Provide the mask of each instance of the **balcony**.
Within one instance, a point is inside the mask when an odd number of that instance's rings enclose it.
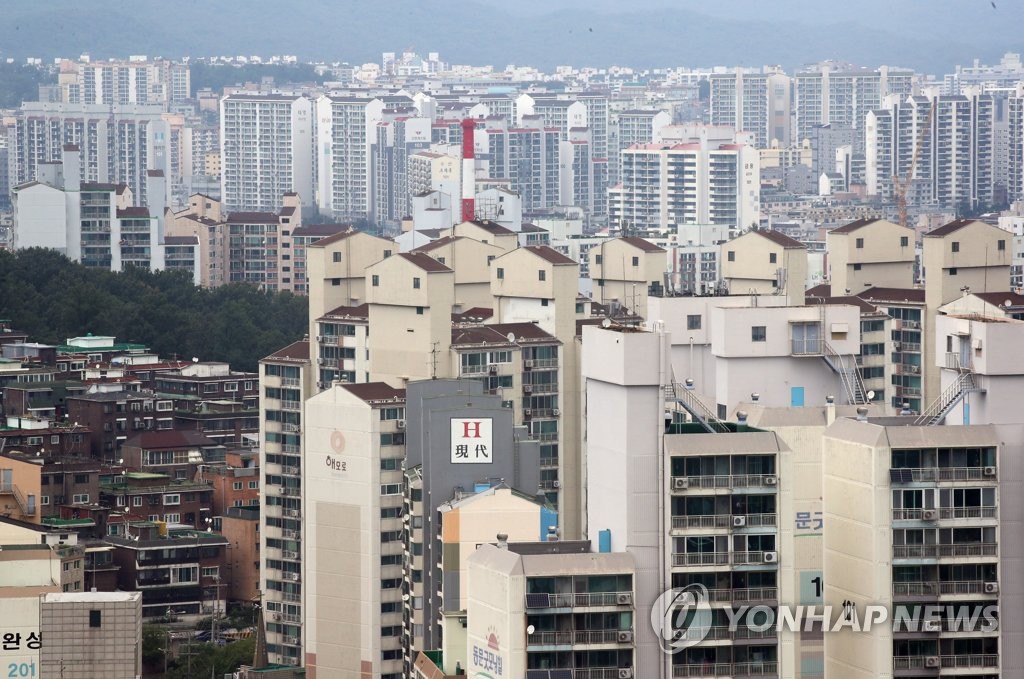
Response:
[[[672,516],[672,529],[676,530],[691,529],[740,528],[775,527],[777,523],[776,515],[772,513],[760,513],[758,514],[744,514],[740,515],[722,514],[693,515],[681,516]]]
[[[965,543],[964,544],[898,545],[893,545],[893,559],[925,559],[948,558],[997,557],[997,543]]]
[[[931,656],[894,656],[893,661],[893,670],[954,669],[977,669],[986,668],[993,669],[999,667],[997,654],[965,654],[961,655]]]
[[[892,521],[925,521],[971,519],[996,519],[996,507],[962,507],[948,508],[933,509],[892,509]]]
[[[574,631],[541,631],[535,632],[527,636],[527,646],[580,645],[603,645],[625,643],[631,644],[633,640],[633,632],[629,630],[578,630]]]
[[[633,592],[603,592],[599,593],[530,593],[526,595],[526,609],[549,608],[573,608],[633,606]]]
[[[741,474],[737,475],[712,475],[690,476],[671,476],[671,487],[673,491],[683,491],[695,489],[720,489],[757,488],[775,488],[778,484],[778,476],[773,474]]]
[[[778,663],[774,661],[764,661],[762,662],[730,663],[709,663],[686,665],[673,665],[671,677],[676,678],[735,677],[773,677],[778,675]]]
[[[909,480],[894,481],[892,483],[921,482],[960,481],[989,481],[996,482],[996,467],[929,467],[927,468],[902,468],[889,470],[892,479],[894,472],[904,473],[910,472]]]
[[[968,580],[964,581],[916,582],[893,582],[893,597],[933,598],[940,596],[998,596],[998,583],[979,580]]]

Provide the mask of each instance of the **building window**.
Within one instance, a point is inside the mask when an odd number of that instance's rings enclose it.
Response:
[[[900,239],[900,246],[903,247],[907,247],[909,244],[909,237],[905,236],[901,236]]]
[[[419,315],[423,315],[424,313],[424,308],[425,307],[420,306],[416,307],[416,314]]]
[[[541,301],[541,306],[544,307],[545,307],[549,305],[549,300],[546,298],[542,298]]]
[[[697,330],[701,329],[701,325],[702,319],[701,315],[698,314],[694,315],[687,315],[687,330]]]
[[[371,280],[371,284],[374,288],[379,286],[379,275],[372,275]]]
[[[857,263],[853,264],[853,270],[855,271],[859,271],[862,269],[862,265],[860,263]]]
[[[949,275],[952,276],[957,276],[958,274],[958,269],[955,267],[953,267],[949,269]]]
[[[773,264],[777,263],[777,253],[769,253],[769,263]]]
[[[239,481],[237,481],[233,483],[233,490],[237,491],[241,491],[243,488],[243,482]]]
[[[259,482],[254,480],[248,482],[248,488],[252,490],[255,490],[259,488]]]
[[[736,261],[735,260],[735,251],[731,250],[727,252],[727,261],[732,262]]]
[[[132,506],[134,507],[138,507],[142,506],[143,502],[143,500],[142,496],[134,496],[132,499]]]
[[[48,506],[50,503],[50,497],[47,495],[43,495],[40,500],[41,504],[41,505]]]
[[[951,251],[955,253],[960,251],[960,243],[957,241],[953,241],[951,244]]]
[[[421,282],[419,277],[415,277],[413,278],[413,282],[412,284],[414,289],[420,289],[421,285]]]
[[[864,239],[862,238],[857,238],[855,242],[855,247],[858,249],[863,249],[864,247]]]
[[[997,250],[1000,251],[1005,251],[1006,247],[1006,241],[1002,239],[1001,239],[997,241]]]
[[[163,505],[180,505],[180,494],[165,494],[163,497]]]
[[[89,610],[89,628],[100,628],[102,619],[102,611],[98,610]]]
[[[751,333],[751,338],[753,342],[766,342],[766,326],[753,326]]]
[[[238,382],[229,382],[224,384],[224,392],[238,392]]]
[[[546,279],[546,271],[542,269],[543,270],[538,270],[538,280],[541,281],[545,281]]]
[[[504,270],[501,266],[496,269],[496,278],[499,279],[503,279],[504,277]]]
[[[74,494],[72,504],[88,504],[90,500],[89,499],[89,494]]]
[[[633,256],[632,259],[632,266],[636,267],[639,266],[639,257],[637,256]]]
[[[332,261],[335,263],[340,263],[342,260],[342,253],[340,252],[333,252],[332,255]]]
[[[598,254],[596,255],[595,256],[595,264],[599,265],[602,264],[603,256],[599,254]]]

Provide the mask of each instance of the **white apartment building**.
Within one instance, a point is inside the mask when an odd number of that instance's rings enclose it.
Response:
[[[767,69],[761,73],[746,73],[740,68],[733,73],[717,73],[709,75],[710,93],[710,124],[729,127],[739,131],[750,132],[753,136],[752,144],[758,149],[768,149],[774,141],[784,148],[790,145],[790,120],[791,78],[780,71]]]
[[[61,60],[59,64],[58,85],[60,89],[62,102],[72,104],[97,104],[102,105],[123,104],[161,104],[189,99],[191,90],[189,65],[165,60],[132,59],[127,60],[91,61],[79,61]]]
[[[679,224],[723,224],[735,228],[747,227],[760,221],[760,179],[759,162],[756,149],[746,144],[732,141],[712,141],[705,138],[681,143],[665,143],[636,145],[622,152],[621,183],[610,190],[609,215],[611,223],[633,227],[672,230]]]
[[[159,206],[171,205],[173,197],[180,196],[184,185],[181,170],[183,118],[166,113],[166,107],[158,104],[76,104],[25,102],[13,117],[6,119],[9,181],[13,185],[35,180],[43,164],[61,161],[64,146],[75,145],[80,152],[79,182],[126,184],[132,190],[139,205],[153,207],[157,201],[150,201],[146,193],[146,173],[150,170],[162,170],[167,180]]]
[[[646,144],[656,142],[662,128],[673,123],[671,114],[663,110],[654,110],[631,109],[612,113],[612,140],[609,151],[609,184],[613,186],[620,182],[620,172],[621,152],[626,149],[636,144]]]
[[[795,122],[796,143],[814,138],[813,131],[814,126],[831,124],[861,130],[868,112],[880,108],[885,97],[891,95],[907,96],[913,93],[915,78],[914,72],[894,70],[884,66],[876,70],[835,70],[827,63],[818,68],[793,74],[793,103]]]
[[[275,212],[282,207],[282,195],[291,192],[298,193],[304,206],[314,205],[314,163],[313,152],[315,119],[312,102],[302,95],[234,93],[221,98],[220,107],[221,201],[228,212],[244,211]]]

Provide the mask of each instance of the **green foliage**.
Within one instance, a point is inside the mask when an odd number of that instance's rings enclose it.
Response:
[[[174,667],[167,672],[167,679],[194,679],[198,677],[221,677],[236,670],[241,664],[252,664],[255,642],[254,637],[230,643],[222,647],[218,647],[211,643],[192,644],[190,649],[183,647]],[[191,652],[191,660],[185,655]]]
[[[313,66],[308,64],[249,64],[245,65],[213,64],[194,62],[190,67],[193,93],[207,87],[219,93],[226,86],[242,85],[248,82],[260,83],[264,78],[272,78],[276,84],[313,82],[320,83],[324,82],[324,76],[317,75]]]
[[[153,667],[162,666],[164,659],[164,646],[166,639],[166,630],[163,626],[152,624],[144,624],[142,631],[142,660],[143,664],[149,667]]]
[[[288,293],[270,293],[246,284],[233,284],[213,289],[195,287],[186,273],[132,269],[119,273],[84,267],[51,250],[32,248],[13,252],[0,251],[0,318],[8,318],[17,329],[28,332],[33,340],[62,345],[67,338],[87,334],[115,336],[118,342],[144,343],[161,356],[226,361],[236,370],[256,371],[259,359],[302,337],[308,328],[307,299]]]
[[[4,61],[0,63],[0,108],[16,108],[24,101],[33,101],[38,100],[38,85],[56,82],[54,76],[48,71],[38,67],[13,63],[7,63]]]

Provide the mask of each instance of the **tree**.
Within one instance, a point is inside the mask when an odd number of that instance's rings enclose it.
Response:
[[[150,624],[144,624],[142,630],[142,664],[152,669],[161,668],[162,670],[166,651],[164,647],[167,639],[166,634],[166,628],[160,625]]]

